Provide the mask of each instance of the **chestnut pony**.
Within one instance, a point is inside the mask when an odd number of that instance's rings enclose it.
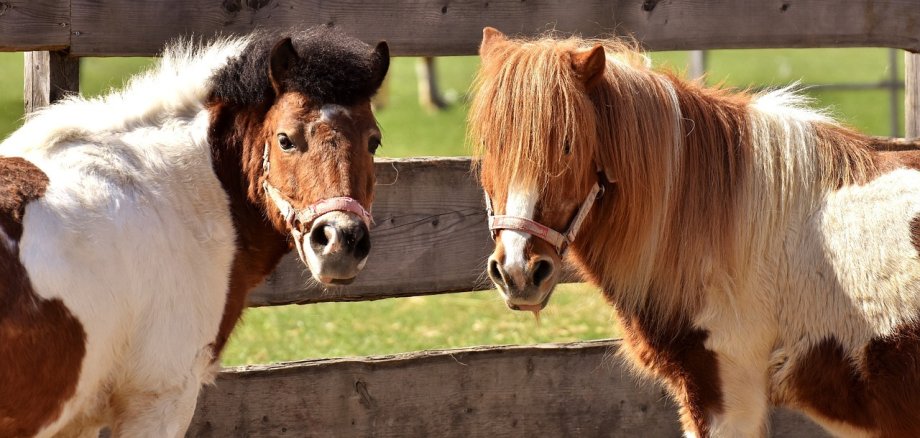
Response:
[[[109,425],[116,437],[182,437],[192,416],[200,386],[215,377],[219,355],[246,302],[247,293],[269,274],[283,255],[294,247],[317,281],[332,284],[351,281],[364,265],[370,246],[368,230],[374,183],[373,155],[381,138],[369,101],[386,74],[390,59],[385,42],[375,48],[327,28],[281,34],[260,33],[202,44],[186,41],[169,46],[156,67],[131,81],[124,90],[95,100],[73,97],[33,115],[0,146],[0,436],[97,436],[100,428]]]
[[[770,406],[781,405],[800,410],[836,435],[919,436],[920,428],[920,158],[919,152],[878,152],[872,139],[844,127],[825,115],[805,107],[803,99],[786,90],[757,95],[708,88],[650,68],[646,57],[629,44],[615,40],[555,39],[515,40],[487,27],[480,48],[482,60],[470,117],[471,140],[480,144],[480,175],[491,209],[490,221],[496,244],[487,271],[512,309],[539,311],[547,303],[560,275],[563,253],[613,304],[624,332],[623,354],[639,372],[665,384],[679,405],[682,426],[687,436],[765,436]]]

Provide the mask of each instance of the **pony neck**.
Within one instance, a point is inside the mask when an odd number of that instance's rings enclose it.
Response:
[[[213,102],[208,107],[212,118],[208,136],[215,173],[227,193],[234,225],[237,235],[237,248],[232,267],[227,302],[214,349],[216,356],[221,351],[244,307],[248,293],[273,271],[283,255],[291,249],[286,236],[278,232],[267,218],[265,201],[259,185],[262,166],[260,140],[261,123],[267,110],[262,108],[244,108]]]

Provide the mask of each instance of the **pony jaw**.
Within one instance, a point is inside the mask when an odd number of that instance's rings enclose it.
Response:
[[[346,285],[351,283],[365,266],[370,248],[369,231],[361,218],[352,212],[333,211],[316,218],[307,232],[292,233],[295,240],[300,239],[297,245],[300,258],[316,281],[328,285]]]

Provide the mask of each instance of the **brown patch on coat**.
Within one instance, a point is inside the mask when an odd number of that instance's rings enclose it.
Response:
[[[646,315],[633,314],[617,311],[624,329],[624,342],[623,347],[629,359],[647,373],[665,382],[675,400],[679,404],[682,427],[684,431],[695,431],[698,437],[708,436],[710,431],[709,417],[723,411],[723,397],[719,377],[719,363],[714,352],[705,348],[704,344],[709,332],[691,327],[686,323],[672,321],[666,324],[654,321]]]
[[[881,176],[898,169],[907,169],[920,170],[920,150],[909,148],[895,140],[887,141],[882,138],[868,136],[846,127],[821,123],[816,123],[812,126],[815,131],[819,155],[821,159],[822,183],[825,188],[838,189],[845,186],[865,184]]]
[[[24,159],[17,157],[0,157],[0,229],[12,239],[17,241],[21,238],[22,230],[22,223],[25,207],[28,201],[42,196],[49,182],[48,178],[38,167]]]
[[[920,215],[911,220],[910,225],[911,238],[911,242],[918,254],[918,257],[920,257]]]
[[[227,300],[218,335],[213,345],[215,361],[246,306],[248,293],[272,272],[282,257],[292,249],[288,228],[273,204],[268,203],[262,187],[264,176],[262,161],[264,148],[268,145],[271,167],[268,178],[296,208],[301,209],[322,199],[339,196],[350,196],[369,209],[372,202],[375,183],[373,157],[368,150],[369,132],[376,132],[376,123],[368,100],[347,108],[350,113],[329,123],[310,124],[321,118],[321,110],[302,94],[289,92],[276,99],[271,108],[240,108],[217,102],[210,103],[211,124],[209,132],[214,170],[229,197],[231,212],[237,236],[237,251],[234,257]],[[278,132],[284,132],[298,148],[292,152],[283,152],[279,145]]]
[[[863,350],[863,358],[852,358],[835,339],[829,338],[817,344],[798,360],[795,370],[791,375],[797,402],[822,417],[873,432],[876,436],[893,437],[920,437],[920,419],[917,415],[920,406],[920,323],[900,325],[891,335],[873,339]]]
[[[0,240],[0,359],[0,437],[32,436],[59,417],[65,402],[75,394],[85,351],[85,333],[81,324],[59,299],[46,300],[36,295],[27,273],[20,261],[17,246]],[[26,203],[43,195],[49,180],[42,171],[22,158],[0,158],[0,226],[9,237],[18,241],[24,231],[22,222]]]

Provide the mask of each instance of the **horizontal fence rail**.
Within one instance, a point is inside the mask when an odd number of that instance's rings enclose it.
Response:
[[[288,255],[269,278],[250,296],[250,306],[260,306],[337,301],[357,301],[489,289],[493,287],[485,273],[486,260],[493,247],[488,230],[482,190],[472,172],[470,158],[413,158],[392,160],[378,160],[376,198],[373,208],[375,223],[371,229],[372,248],[366,268],[352,285],[328,288],[316,283],[294,252]],[[894,138],[877,137],[873,146],[880,151],[920,150],[920,142]],[[579,282],[579,276],[567,265],[562,282]]]
[[[219,374],[216,386],[207,387],[200,396],[195,418],[187,437],[365,436],[384,437],[474,437],[567,436],[680,437],[676,409],[665,393],[651,382],[639,382],[613,357],[620,341],[598,341],[581,343],[460,349],[364,358],[332,359],[263,366],[238,367]],[[778,410],[772,420],[771,435],[775,437],[821,437],[828,436],[808,420],[790,411]]]
[[[166,42],[180,36],[246,33],[257,27],[273,29],[289,26],[334,25],[366,41],[387,40],[394,55],[475,55],[483,26],[493,26],[509,34],[534,35],[553,30],[591,35],[633,35],[651,50],[738,48],[875,46],[920,51],[920,9],[912,0],[726,0],[715,2],[708,0],[661,1],[657,0],[465,0],[447,2],[439,0],[380,0],[372,2],[328,2],[312,0],[144,0],[0,0],[0,51],[69,50],[70,56],[147,56],[159,53]]]

